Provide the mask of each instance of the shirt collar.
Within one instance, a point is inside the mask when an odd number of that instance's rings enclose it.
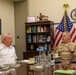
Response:
[[[6,47],[8,46],[6,46],[2,43],[0,44],[4,47],[2,48],[11,48],[13,46]]]

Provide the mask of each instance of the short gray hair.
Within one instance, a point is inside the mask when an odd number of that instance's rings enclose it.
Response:
[[[71,38],[70,32],[66,31],[62,32],[65,33]]]
[[[70,35],[70,32],[66,31],[62,32],[64,33],[68,33],[66,34]]]
[[[1,41],[2,43],[4,39],[9,35],[11,34],[9,33],[3,33],[1,36]]]

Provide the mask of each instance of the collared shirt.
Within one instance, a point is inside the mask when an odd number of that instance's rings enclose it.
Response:
[[[0,65],[8,64],[12,64],[16,63],[17,56],[16,55],[15,48],[12,46],[9,47],[5,46],[2,42],[0,45]]]
[[[69,63],[74,57],[72,53],[70,52],[74,51],[75,53],[76,49],[76,44],[72,42],[71,42],[67,44],[70,49],[70,50],[66,47],[66,43],[65,45],[64,43],[59,46],[58,47],[58,53],[60,58],[62,62],[62,63],[66,64],[70,64]]]

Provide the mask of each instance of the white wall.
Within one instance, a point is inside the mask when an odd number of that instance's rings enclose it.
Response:
[[[0,0],[0,16],[2,28],[2,33],[8,33],[8,32],[12,34],[13,38],[13,46],[15,43],[15,31],[14,18],[14,3],[10,0]]]
[[[76,0],[71,1],[73,0],[28,0],[29,7],[28,11],[29,9],[29,16],[35,16],[35,17],[39,15],[39,13],[43,13],[41,14],[49,16],[49,20],[55,21],[53,22],[55,23],[59,23],[61,20],[63,16],[64,11],[63,4],[68,3],[69,5],[69,7],[67,11],[68,11],[68,15],[70,18],[70,13],[75,7],[76,9]],[[71,21],[73,21],[72,18]]]
[[[27,1],[23,1],[21,2],[17,2],[14,4],[15,10],[15,33],[16,31],[15,36],[16,36],[15,41],[16,43],[15,44],[16,48],[15,46],[17,52],[18,60],[24,59],[23,58],[23,52],[27,51],[26,50],[26,46],[25,41],[26,43],[25,39],[26,35],[25,37],[25,28],[26,16],[27,12],[26,14],[27,10],[27,7],[26,9],[27,5]],[[17,38],[18,37],[20,38]]]

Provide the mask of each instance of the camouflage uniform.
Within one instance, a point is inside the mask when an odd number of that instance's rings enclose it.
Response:
[[[65,44],[64,43],[58,46],[58,49],[57,51],[59,56],[59,57],[62,63],[60,64],[65,69],[67,68],[67,69],[70,68],[70,69],[73,68],[74,65],[76,66],[75,64],[70,63],[70,61],[74,59],[74,57],[72,52],[76,52],[76,44],[72,42],[69,43],[67,44]],[[69,49],[66,47],[66,45],[69,47]],[[70,49],[70,50],[69,50]]]

